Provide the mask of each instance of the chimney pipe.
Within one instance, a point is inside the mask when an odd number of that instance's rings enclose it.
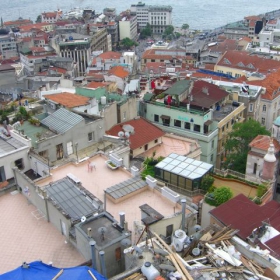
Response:
[[[105,258],[104,256],[105,252],[104,251],[100,251],[99,253],[100,257],[101,268],[101,272],[103,276],[107,277],[106,274]]]
[[[97,270],[96,269],[96,253],[95,248],[96,242],[93,240],[92,239],[89,243],[91,247],[92,263],[92,265],[93,269]]]
[[[124,227],[125,217],[125,213],[123,212],[119,212],[120,218],[120,225],[123,229]]]
[[[182,230],[185,231],[185,219],[186,205],[186,199],[181,199],[182,211]]]

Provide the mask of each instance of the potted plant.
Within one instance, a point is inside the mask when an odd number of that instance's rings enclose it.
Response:
[[[38,126],[40,126],[40,121],[39,120],[34,118],[30,118],[29,121],[31,124]]]
[[[109,168],[113,170],[117,169],[119,167],[115,165],[112,161],[109,160],[105,162],[108,168]]]

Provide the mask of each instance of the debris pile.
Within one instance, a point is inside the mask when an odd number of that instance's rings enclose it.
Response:
[[[213,225],[208,228],[193,235],[189,244],[180,252],[176,252],[176,248],[167,244],[160,236],[152,231],[153,238],[149,239],[149,245],[148,250],[152,256],[145,260],[144,253],[141,257],[142,262],[137,264],[140,272],[135,272],[126,278],[121,279],[134,280],[146,279],[151,280],[161,280],[165,279],[174,280],[178,279],[187,280],[225,280],[230,279],[251,280],[256,279],[273,280],[280,279],[280,261],[269,255],[269,251],[253,247],[247,243],[235,236],[238,231],[227,227],[221,228]],[[131,255],[134,251],[132,248]]]

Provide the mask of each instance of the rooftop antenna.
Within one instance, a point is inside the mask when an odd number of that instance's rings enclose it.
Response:
[[[100,227],[99,229],[98,227],[98,232],[100,235],[101,241],[104,241],[105,239],[105,233],[107,232],[107,228],[105,227]]]

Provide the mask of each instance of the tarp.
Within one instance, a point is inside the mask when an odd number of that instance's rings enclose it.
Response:
[[[107,280],[107,278],[100,274],[92,268],[86,266],[82,266],[67,268],[57,268],[50,265],[45,264],[40,261],[37,261],[21,266],[16,269],[1,275],[0,276],[0,280],[52,280],[56,276],[60,276],[55,279],[60,280],[90,280],[95,279],[90,275],[89,270],[93,274],[96,280]]]

